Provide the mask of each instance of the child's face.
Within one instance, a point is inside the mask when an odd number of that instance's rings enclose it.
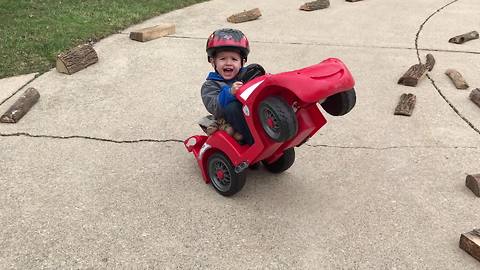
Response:
[[[241,57],[239,53],[234,51],[224,51],[217,53],[212,62],[212,66],[215,68],[216,67],[217,72],[226,80],[230,80],[234,78],[239,72],[242,66],[242,61]]]

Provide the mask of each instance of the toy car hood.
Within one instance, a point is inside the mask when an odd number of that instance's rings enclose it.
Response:
[[[334,58],[329,58],[318,64],[297,70],[276,74],[268,74],[250,81],[241,91],[239,96],[245,101],[258,89],[269,87],[278,87],[285,88],[294,93],[302,101],[308,103],[314,103],[326,98],[334,94],[351,89],[355,83],[353,78],[350,72],[341,60]]]

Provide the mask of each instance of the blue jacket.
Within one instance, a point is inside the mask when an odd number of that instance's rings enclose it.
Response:
[[[231,87],[234,82],[237,81],[236,78],[231,80],[225,80],[219,73],[215,72],[210,72],[201,88],[201,94],[202,100],[208,112],[209,112],[217,118],[223,117],[222,109],[231,102],[236,100],[236,97],[230,93]]]

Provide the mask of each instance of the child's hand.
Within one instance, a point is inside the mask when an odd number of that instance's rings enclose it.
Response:
[[[235,94],[242,85],[243,87],[243,82],[239,81],[237,81],[233,83],[230,91],[232,95],[236,95]]]

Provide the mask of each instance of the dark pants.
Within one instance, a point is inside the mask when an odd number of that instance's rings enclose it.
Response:
[[[229,103],[226,107],[222,109],[225,120],[233,127],[235,131],[239,132],[243,137],[243,141],[245,144],[252,145],[253,143],[253,139],[245,119],[242,109],[242,105],[239,101],[234,101]]]

